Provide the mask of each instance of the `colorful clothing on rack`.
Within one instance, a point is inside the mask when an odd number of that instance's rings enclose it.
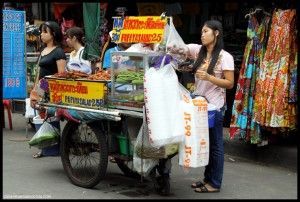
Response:
[[[295,86],[296,82],[296,71],[295,71],[297,60],[296,56],[297,52],[296,44],[296,32],[294,22],[295,24],[296,10],[294,9],[289,9],[287,10],[282,10],[274,11],[272,21],[269,39],[266,52],[262,64],[262,70],[257,81],[256,87],[257,89],[255,97],[254,112],[254,120],[262,126],[271,127],[280,127],[294,129],[296,122],[296,103],[289,103],[289,98],[295,100],[296,96]]]
[[[248,24],[247,35],[248,41],[246,45],[241,68],[234,101],[232,112],[231,122],[230,127],[230,138],[232,139],[236,134],[240,134],[240,137],[247,141],[251,140],[251,143],[258,143],[260,140],[260,136],[259,125],[253,121],[253,112],[254,96],[256,85],[256,79],[259,73],[261,65],[262,60],[265,52],[268,36],[267,36],[269,28],[270,16],[264,16],[261,21],[261,23],[259,23],[255,15],[251,15],[249,19]]]
[[[290,60],[291,62],[289,68],[290,72],[289,79],[289,102],[292,103],[296,103],[297,101],[297,61],[298,45],[296,24],[295,22],[291,22],[291,31],[295,34],[292,34],[290,44],[291,42]],[[295,20],[295,18],[292,19]]]

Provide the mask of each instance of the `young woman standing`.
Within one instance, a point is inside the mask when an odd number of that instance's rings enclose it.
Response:
[[[205,168],[204,176],[204,180],[193,183],[192,186],[196,192],[216,192],[220,191],[222,182],[224,162],[223,131],[223,116],[226,106],[226,96],[225,89],[231,89],[234,84],[234,63],[233,56],[224,50],[223,49],[223,40],[222,25],[219,21],[211,20],[206,22],[205,22],[202,29],[201,38],[202,45],[194,44],[188,44],[189,51],[188,52],[189,58],[195,59],[195,63],[193,67],[195,79],[195,90],[193,94],[196,96],[201,96],[206,98],[208,102],[215,105],[219,109],[216,114],[215,119],[215,126],[209,129],[209,145],[210,151],[208,164]]]
[[[59,25],[55,22],[51,21],[47,21],[40,26],[41,40],[44,44],[44,48],[41,53],[39,64],[40,69],[38,78],[39,80],[48,75],[52,75],[56,73],[61,73],[65,71],[66,61],[66,56],[63,50],[60,46],[60,43],[62,39],[62,34]],[[43,149],[39,152],[33,155],[34,158],[38,158],[44,156],[52,156],[59,155],[59,146],[55,145],[55,146]],[[31,105],[34,106],[37,100],[31,97]]]

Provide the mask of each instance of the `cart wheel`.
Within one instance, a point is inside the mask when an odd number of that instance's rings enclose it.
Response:
[[[115,158],[115,160],[117,164],[120,169],[124,174],[125,176],[133,178],[141,178],[140,174],[137,172],[133,170],[133,161],[127,161],[117,158]]]
[[[106,137],[103,133],[102,129],[96,123],[86,124],[80,124],[70,121],[66,125],[62,133],[61,152],[61,158],[64,169],[71,182],[76,185],[82,187],[87,188],[91,188],[97,185],[105,176],[108,162],[108,146],[106,141]]]

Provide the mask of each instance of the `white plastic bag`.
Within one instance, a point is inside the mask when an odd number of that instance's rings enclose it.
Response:
[[[54,145],[58,144],[59,140],[59,132],[57,128],[53,126],[49,123],[45,121],[36,133],[31,139],[28,143],[31,146],[37,147],[40,149]]]
[[[179,147],[179,165],[183,166],[188,172],[189,168],[194,168],[208,165],[209,155],[209,137],[208,122],[207,107],[207,103],[206,99],[200,96],[194,99],[191,98],[186,89],[182,86],[180,86],[182,99],[181,104],[183,110],[184,118],[183,116],[184,121],[185,135],[184,141]]]
[[[158,69],[151,68],[145,73],[144,82],[144,90],[146,111],[148,128],[149,130],[150,144],[156,147],[164,146],[164,145],[182,142],[184,135],[184,131],[182,123],[182,115],[180,107],[179,109],[180,103],[179,84],[177,76],[173,68],[172,64],[168,64]],[[161,63],[164,64],[164,59]]]
[[[36,112],[35,109],[32,108],[30,104],[30,98],[26,98],[25,101],[26,105],[25,118],[32,118],[36,116]]]

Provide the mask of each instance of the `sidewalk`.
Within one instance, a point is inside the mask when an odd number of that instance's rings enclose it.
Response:
[[[268,166],[272,166],[285,168],[295,172],[297,172],[297,144],[298,140],[296,136],[285,137],[279,136],[275,137],[273,142],[269,142],[269,144],[264,146],[258,146],[254,144],[247,143],[242,140],[235,139],[231,140],[229,138],[229,128],[224,128],[224,146],[225,154],[231,155],[237,158],[241,158],[245,159]]]
[[[173,195],[169,197],[158,196],[153,189],[153,185],[150,181],[142,184],[138,181],[124,176],[116,164],[109,163],[105,178],[96,186],[92,189],[86,189],[73,185],[67,177],[63,169],[60,157],[47,157],[39,159],[32,158],[32,154],[39,150],[35,148],[29,148],[28,143],[24,140],[25,136],[25,120],[23,116],[19,114],[13,114],[14,128],[12,131],[7,128],[3,129],[3,194],[4,198],[30,198],[65,199],[199,199],[287,199],[297,199],[297,173],[282,167],[275,167],[272,162],[267,166],[263,163],[258,163],[250,160],[254,160],[251,150],[247,149],[248,146],[238,143],[234,146],[234,142],[230,142],[225,141],[225,158],[223,182],[222,189],[219,193],[206,194],[195,193],[190,186],[191,182],[201,179],[204,171],[204,167],[192,169],[187,174],[178,164],[178,155],[172,159],[171,186],[171,191]],[[29,130],[28,139],[34,135],[34,130]],[[246,159],[244,154],[249,154],[250,158]],[[63,121],[61,127],[66,123]],[[285,148],[282,152],[286,154]]]

